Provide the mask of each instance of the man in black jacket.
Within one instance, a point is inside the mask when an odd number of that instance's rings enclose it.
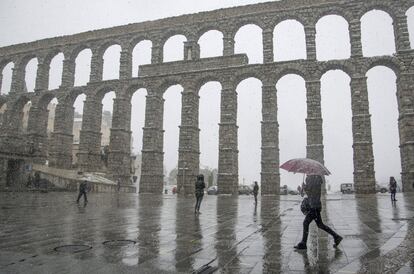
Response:
[[[340,236],[329,227],[324,224],[322,220],[320,212],[321,212],[322,206],[320,198],[321,196],[321,189],[323,182],[321,176],[317,175],[308,175],[306,179],[306,184],[303,185],[303,189],[306,193],[309,201],[310,209],[307,213],[305,218],[303,222],[303,232],[302,241],[293,248],[300,249],[307,249],[307,241],[310,223],[314,220],[319,228],[325,231],[334,237],[334,247],[337,247],[342,240],[342,237]]]
[[[204,179],[204,175],[201,174],[197,176],[197,180],[195,184],[196,206],[195,204],[195,214],[198,214],[200,209],[201,202],[203,198],[204,194],[205,184]]]
[[[77,203],[79,203],[79,201],[83,194],[84,198],[84,203],[86,204],[88,202],[86,193],[87,191],[88,185],[87,187],[87,182],[85,179],[79,186],[79,194],[77,199]]]

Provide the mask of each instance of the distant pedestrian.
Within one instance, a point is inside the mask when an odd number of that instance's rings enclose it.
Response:
[[[40,184],[40,174],[37,170],[34,175],[34,184],[35,188],[39,188]]]
[[[117,179],[117,191],[120,192],[121,186],[121,184],[120,179]]]
[[[32,187],[33,181],[33,179],[30,173],[29,174],[27,180],[26,188],[27,187]]]
[[[201,213],[200,212],[200,207],[202,199],[203,199],[205,186],[204,177],[205,176],[201,174],[197,176],[197,180],[195,184],[196,206],[195,204],[195,214]]]
[[[319,228],[325,231],[331,235],[334,239],[334,247],[337,247],[342,240],[342,237],[340,236],[329,227],[324,224],[321,217],[321,213],[322,205],[320,199],[321,194],[321,190],[323,182],[321,176],[317,175],[308,175],[306,179],[306,184],[303,184],[302,188],[306,193],[308,197],[309,205],[310,209],[306,214],[306,216],[303,222],[303,232],[302,241],[297,244],[294,248],[299,249],[307,249],[307,241],[310,223],[314,220]]]
[[[88,202],[86,192],[87,194],[88,185],[87,187],[87,182],[85,179],[79,186],[79,194],[77,199],[77,203],[79,203],[79,201],[83,194],[84,198],[84,203],[86,204]]]
[[[389,182],[389,190],[391,194],[391,201],[398,201],[395,198],[396,193],[397,189],[397,183],[394,177],[391,176]]]
[[[259,190],[259,187],[257,181],[254,181],[253,192],[254,197],[255,201],[255,204],[257,204],[257,198]]]

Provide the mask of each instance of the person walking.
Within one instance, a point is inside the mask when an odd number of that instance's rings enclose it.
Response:
[[[205,186],[204,177],[204,175],[200,174],[197,176],[197,180],[195,184],[196,206],[195,204],[195,214],[201,213],[200,212],[200,207],[202,199],[203,199]]]
[[[389,190],[391,194],[391,200],[392,202],[397,201],[395,198],[396,193],[397,189],[397,183],[394,177],[391,176],[389,182]]]
[[[321,217],[321,212],[322,206],[320,198],[323,181],[320,175],[308,175],[306,178],[306,182],[302,188],[306,193],[308,197],[309,205],[309,210],[306,214],[305,218],[303,222],[303,234],[301,242],[294,246],[295,249],[307,249],[307,240],[309,231],[309,227],[310,223],[314,220],[319,228],[325,231],[331,235],[334,239],[334,247],[337,247],[343,238],[334,231],[329,227],[324,224]]]
[[[87,182],[85,179],[79,186],[79,194],[76,202],[79,203],[79,201],[83,194],[84,198],[84,202],[85,204],[88,203],[86,192],[87,192]]]
[[[257,204],[257,198],[259,190],[259,187],[257,181],[254,181],[253,193],[255,201],[255,204]]]

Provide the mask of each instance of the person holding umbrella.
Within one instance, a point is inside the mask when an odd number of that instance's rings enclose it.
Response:
[[[314,219],[319,229],[320,228],[330,234],[334,239],[334,247],[337,247],[343,238],[329,227],[323,223],[321,216],[322,205],[320,200],[323,181],[322,176],[330,174],[329,170],[320,163],[314,160],[304,158],[306,159],[293,159],[283,164],[281,168],[285,169],[291,172],[297,172],[307,174],[305,183],[302,186],[302,190],[307,194],[308,208],[303,224],[303,233],[301,242],[293,247],[300,250],[307,249],[307,242],[310,224]]]

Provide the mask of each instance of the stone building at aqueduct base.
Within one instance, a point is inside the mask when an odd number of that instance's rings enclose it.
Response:
[[[372,193],[375,188],[375,174],[366,73],[372,67],[382,65],[391,68],[397,76],[398,125],[399,131],[403,191],[414,191],[414,52],[410,45],[406,12],[414,4],[414,0],[312,0],[283,0],[181,16],[42,40],[0,48],[0,73],[9,62],[14,64],[10,93],[0,95],[0,108],[6,105],[0,132],[0,186],[25,180],[24,166],[28,163],[46,164],[61,169],[72,169],[72,158],[74,102],[79,94],[86,94],[78,157],[79,170],[93,173],[101,170],[101,133],[102,97],[111,90],[116,93],[110,139],[107,176],[113,179],[121,179],[125,185],[130,183],[131,109],[131,96],[139,88],[147,89],[145,121],[143,132],[142,165],[139,193],[161,193],[163,186],[163,94],[170,85],[180,84],[183,88],[178,158],[178,191],[189,195],[194,192],[193,180],[199,171],[199,88],[208,81],[218,81],[222,87],[219,132],[218,183],[220,194],[237,194],[238,177],[237,100],[236,88],[239,82],[250,77],[258,78],[262,83],[261,172],[261,194],[278,194],[280,182],[279,167],[279,150],[276,82],[286,74],[298,74],[305,80],[307,103],[306,129],[307,133],[307,157],[324,162],[321,108],[321,75],[330,70],[339,69],[350,75],[351,85],[354,180],[356,193]],[[315,26],[319,19],[327,15],[339,15],[348,22],[351,49],[350,58],[343,60],[318,61],[316,57]],[[385,11],[393,19],[396,53],[392,56],[363,57],[361,41],[361,17],[367,12],[374,9]],[[273,43],[273,31],[276,25],[288,19],[296,20],[304,26],[307,59],[281,62],[274,62]],[[247,24],[254,24],[262,29],[263,64],[249,64],[246,54],[235,54],[234,39],[237,30]],[[200,59],[199,38],[208,30],[219,30],[223,35],[223,56]],[[103,81],[103,54],[112,44],[121,46],[119,79]],[[90,81],[85,86],[74,86],[76,56],[84,49],[92,50]],[[151,64],[140,66],[140,77],[132,77],[132,51],[135,45],[144,40],[152,41]],[[177,34],[185,35],[184,61],[163,62],[163,47],[168,38]],[[54,90],[48,90],[49,71],[52,58],[61,52],[64,56],[61,87]],[[35,92],[27,92],[25,81],[25,67],[31,58],[38,58]],[[46,132],[48,116],[47,106],[54,97],[58,99],[53,132],[49,140]],[[29,113],[27,130],[22,131],[22,109],[29,100],[32,104]]]

